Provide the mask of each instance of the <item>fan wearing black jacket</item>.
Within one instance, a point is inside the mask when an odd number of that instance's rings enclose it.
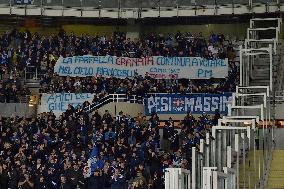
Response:
[[[95,170],[92,176],[89,178],[88,185],[87,189],[104,189],[104,186],[105,178],[101,170]]]

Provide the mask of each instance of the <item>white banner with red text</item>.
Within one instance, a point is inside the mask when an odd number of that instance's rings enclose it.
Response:
[[[136,75],[141,75],[143,76],[148,75],[153,78],[158,79],[181,79],[179,78],[191,79],[225,78],[228,74],[228,59],[207,59],[200,57],[170,57],[154,56],[139,58],[120,57],[112,56],[97,56],[86,55],[82,56],[76,56],[63,58],[61,56],[57,61],[54,70],[60,76],[82,77],[95,76],[109,77],[126,78],[132,78]]]

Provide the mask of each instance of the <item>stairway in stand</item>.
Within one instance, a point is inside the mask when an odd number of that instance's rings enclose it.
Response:
[[[252,150],[248,153],[248,154],[246,158],[245,169],[245,175],[244,172],[244,167],[242,166],[240,166],[239,173],[240,174],[239,181],[239,188],[242,189],[254,189],[259,187],[259,180],[258,175],[262,175],[263,155],[263,151],[261,150],[256,150],[255,157],[256,158],[255,161],[257,162],[254,162],[254,154]],[[260,173],[258,172],[259,168],[258,170],[259,165],[261,171]],[[240,162],[239,162],[240,164],[242,163]],[[255,178],[254,176],[255,174]]]
[[[268,180],[267,189],[284,189],[284,150],[274,150],[273,153],[271,164],[269,177]]]

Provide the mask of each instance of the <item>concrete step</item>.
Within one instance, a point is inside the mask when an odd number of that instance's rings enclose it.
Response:
[[[268,56],[267,58],[259,59],[254,59],[254,65],[270,65],[270,60]],[[279,62],[279,58],[274,58],[273,57],[272,62],[274,65]]]
[[[31,87],[29,89],[31,92],[31,94],[36,95],[40,94],[39,93],[39,88],[35,88]]]
[[[259,74],[262,75],[270,75],[270,70],[266,70],[256,69],[252,71],[252,74],[255,75]]]
[[[263,67],[261,66],[254,66],[253,69],[253,71],[264,72],[268,72],[269,74],[270,70],[270,67],[268,66]],[[259,68],[260,67],[262,68]]]
[[[25,84],[29,87],[27,88],[40,88],[41,87],[39,83],[27,83]]]
[[[26,79],[26,82],[25,82],[28,87],[31,88],[40,88],[40,81],[36,79]]]
[[[259,161],[261,166],[263,161],[262,155],[263,157],[263,153],[261,150],[257,150],[255,154],[256,160],[254,163],[254,155],[253,151],[248,152],[248,154],[246,158],[245,167],[245,175],[243,174],[244,168],[242,164],[242,160],[240,160],[240,166],[239,168],[240,178],[239,182],[240,188],[248,189],[252,189],[256,188],[253,186],[258,186],[259,182],[258,176],[257,176],[259,173]],[[260,167],[260,175],[262,175],[262,167]],[[255,174],[256,176],[256,177],[254,176]]]
[[[265,72],[253,72],[251,76],[251,78],[256,79],[256,78],[263,79],[269,79],[270,78],[270,74]]]
[[[256,79],[250,82],[251,87],[252,86],[265,86],[270,84],[269,79],[262,80],[260,79]]]
[[[259,75],[257,74],[262,75],[268,75],[269,77],[270,73],[270,70],[266,70],[254,69],[256,70],[252,70],[252,75]],[[278,68],[277,70],[276,68],[272,70],[272,74],[277,74],[278,70]]]
[[[284,188],[284,163],[283,165],[284,159],[284,150],[274,150],[273,153],[270,169],[270,170],[267,187],[268,188],[274,189],[279,188]]]
[[[25,82],[28,83],[40,83],[40,80],[38,79],[26,79]]]

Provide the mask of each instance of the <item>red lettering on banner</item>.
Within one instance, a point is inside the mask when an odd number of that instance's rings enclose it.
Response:
[[[169,77],[173,79],[178,79],[178,74],[169,74]]]
[[[121,65],[121,60],[118,56],[116,59],[116,63],[117,65]]]
[[[126,61],[124,57],[119,58],[121,59],[121,65],[124,66],[125,66],[125,61]]]
[[[137,58],[132,58],[132,60],[131,58],[132,62],[131,66],[139,66],[138,61],[141,59]]]
[[[150,65],[148,64],[153,65],[154,65],[154,60],[152,56],[151,57],[147,57],[148,61],[147,59],[147,65]]]
[[[139,65],[143,66],[144,64],[143,65],[144,60],[143,62],[144,58],[138,58],[136,64],[136,66],[141,66]]]
[[[116,65],[131,67],[139,66],[143,66],[154,65],[154,61],[153,57],[134,58],[122,57],[117,57],[116,60]]]
[[[178,79],[178,74],[170,74],[156,73],[149,73],[149,75],[151,78],[158,79]]]
[[[131,58],[131,67],[133,67],[137,66],[137,58]]]
[[[131,59],[129,58],[127,59],[126,60],[126,66],[128,66],[132,67],[133,66],[132,63]]]
[[[155,79],[165,79],[166,78],[165,74],[151,74],[150,72],[149,76]]]

